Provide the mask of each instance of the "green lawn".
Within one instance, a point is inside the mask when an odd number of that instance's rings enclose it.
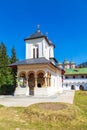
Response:
[[[0,106],[0,130],[87,130],[87,91],[76,91],[74,100],[74,104],[73,105],[62,103],[43,103],[32,105],[29,107],[24,108],[22,107],[5,107],[1,105]]]

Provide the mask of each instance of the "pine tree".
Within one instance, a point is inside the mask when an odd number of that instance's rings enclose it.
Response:
[[[16,83],[17,79],[16,75],[17,77],[17,68],[13,68],[12,67],[11,72],[13,79],[13,84],[14,88],[15,88],[17,84]],[[11,64],[17,61],[15,48],[13,47],[11,51],[12,54],[10,60]]]
[[[10,62],[9,59],[8,55],[7,54],[7,49],[4,43],[0,43],[0,87],[5,86],[11,86],[12,84],[12,79],[11,70],[8,66]],[[8,91],[10,90],[4,90],[4,92]],[[10,89],[9,87],[8,89]]]

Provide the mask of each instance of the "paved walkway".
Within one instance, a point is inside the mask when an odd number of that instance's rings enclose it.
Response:
[[[33,104],[43,102],[63,102],[73,104],[74,97],[75,91],[74,90],[68,91],[69,90],[65,91],[61,94],[59,94],[59,93],[49,97],[40,97],[26,96],[28,97],[24,96],[0,96],[0,104],[1,104],[8,107],[11,106],[21,106],[25,107],[30,105]]]

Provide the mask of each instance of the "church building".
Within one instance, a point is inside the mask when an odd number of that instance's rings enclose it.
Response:
[[[16,67],[17,69],[17,82],[18,84],[15,90],[14,96],[15,95],[22,95],[43,96],[50,96],[56,93],[61,92],[62,92],[62,79],[63,69],[57,66],[57,62],[55,58],[54,57],[54,50],[55,46],[48,38],[48,37],[43,34],[40,30],[41,29],[37,29],[37,31],[33,34],[29,36],[30,37],[24,39],[26,46],[26,59],[21,61],[19,61],[10,65],[12,67]]]

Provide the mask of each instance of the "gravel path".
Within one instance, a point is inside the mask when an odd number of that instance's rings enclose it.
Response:
[[[8,107],[13,106],[21,106],[25,107],[30,105],[33,104],[43,102],[63,102],[73,104],[74,96],[75,92],[76,91],[72,90],[67,91],[69,90],[65,91],[61,94],[59,94],[59,93],[49,97],[41,97],[27,96],[28,97],[24,96],[0,96],[0,104],[1,104]]]

